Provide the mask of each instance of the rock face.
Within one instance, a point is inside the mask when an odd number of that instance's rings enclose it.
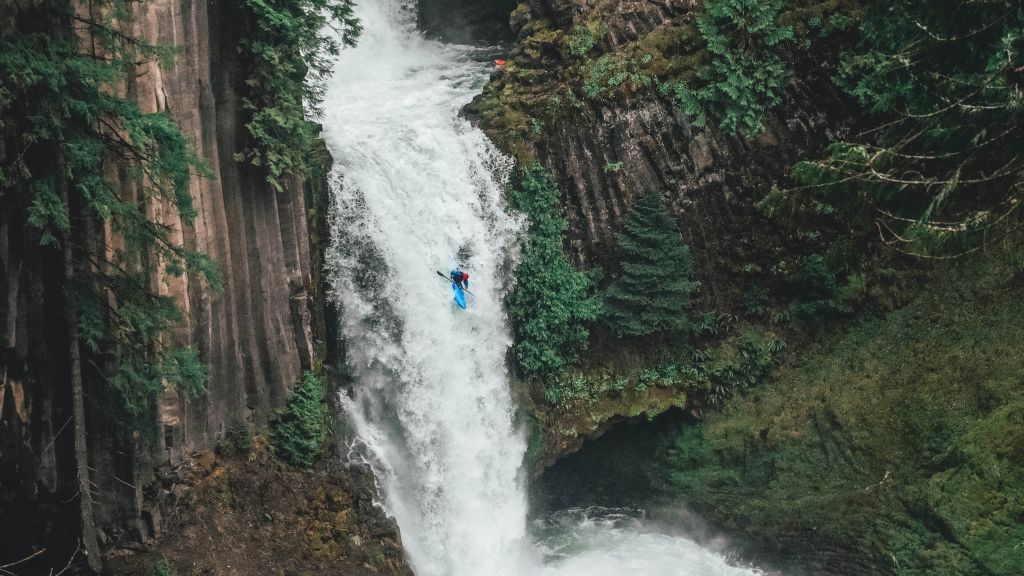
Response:
[[[236,51],[239,38],[233,2],[206,4],[166,0],[136,5],[132,34],[156,44],[179,46],[183,51],[168,70],[152,62],[127,91],[147,111],[167,110],[213,168],[216,177],[197,180],[192,187],[199,214],[193,227],[181,227],[184,244],[212,256],[224,277],[224,291],[214,292],[191,277],[180,283],[168,278],[167,291],[180,297],[188,321],[175,337],[196,347],[210,368],[209,391],[196,401],[185,403],[175,395],[165,396],[160,407],[161,433],[159,458],[178,462],[189,453],[212,446],[233,422],[264,426],[272,410],[281,406],[289,389],[311,365],[315,347],[309,298],[311,291],[309,224],[302,182],[293,182],[285,192],[276,193],[264,181],[259,170],[233,159],[233,154],[244,147],[245,130],[240,112],[238,90],[243,79]]]
[[[695,128],[658,84],[684,74],[700,54],[690,54],[680,40],[692,26],[694,0],[653,0],[598,2],[586,0],[535,0],[519,6],[512,18],[519,38],[509,57],[510,65],[495,72],[484,92],[465,111],[504,149],[525,161],[539,161],[558,178],[570,227],[567,250],[581,267],[615,267],[614,234],[636,196],[648,192],[664,193],[679,220],[685,241],[690,245],[704,305],[725,312],[737,295],[728,287],[736,263],[751,262],[774,247],[762,244],[752,232],[770,226],[755,209],[753,203],[781,181],[794,161],[820,149],[846,126],[851,112],[827,78],[792,78],[783,104],[767,118],[765,132],[753,140]],[[588,95],[587,79],[599,65],[599,56],[625,72],[618,88]],[[589,27],[595,47],[582,55],[574,52],[574,33]],[[778,239],[779,234],[764,234],[764,238]]]
[[[146,112],[167,111],[213,170],[213,178],[193,178],[191,191],[198,214],[193,225],[185,225],[168,206],[152,206],[150,217],[174,228],[177,240],[190,249],[203,252],[217,262],[224,288],[216,292],[195,276],[154,278],[153,285],[178,300],[186,320],[167,336],[174,345],[193,346],[209,370],[207,390],[192,401],[169,390],[158,401],[155,439],[134,430],[120,430],[100,409],[103,389],[86,381],[88,439],[96,515],[102,545],[147,541],[160,534],[160,508],[151,501],[161,490],[153,472],[169,473],[196,453],[212,449],[231,427],[262,428],[319,353],[324,332],[324,302],[319,298],[318,247],[310,241],[317,224],[311,203],[310,184],[293,179],[282,193],[273,191],[258,168],[236,161],[232,156],[243,148],[246,135],[239,103],[244,73],[237,48],[240,32],[239,3],[158,0],[131,4],[132,17],[121,22],[126,32],[149,43],[180,49],[172,65],[144,64],[122,90]],[[24,215],[5,208],[0,213],[0,320],[2,344],[0,395],[0,537],[15,550],[62,541],[74,543],[78,524],[73,447],[69,427],[71,411],[66,381],[66,340],[59,336],[63,320],[59,257],[56,263],[38,245],[38,233],[25,225]],[[0,1],[0,13],[27,8]],[[132,190],[131,175],[119,175],[124,190]]]
[[[107,568],[114,574],[150,576],[161,559],[177,574],[211,574],[247,576],[253,574],[314,574],[345,576],[368,574],[411,576],[394,521],[375,517],[377,492],[372,473],[360,467],[341,464],[339,459],[324,461],[310,472],[291,469],[270,457],[263,437],[256,437],[249,451],[217,457],[206,451],[175,470],[176,481],[162,492],[163,535],[152,549],[140,554],[123,548],[114,552]]]
[[[508,15],[516,6],[516,0],[418,0],[417,22],[419,28],[429,36],[448,42],[465,44],[480,43],[492,44],[503,41],[511,40],[511,30],[509,26]]]
[[[593,120],[562,123],[553,134],[534,145],[537,159],[559,176],[566,202],[571,254],[582,266],[612,265],[608,257],[614,254],[614,233],[636,196],[649,192],[665,193],[680,222],[685,242],[691,246],[697,277],[703,281],[704,299],[713,306],[728,302],[715,280],[731,263],[755,260],[752,253],[758,249],[749,231],[765,224],[752,205],[775,185],[792,162],[801,157],[801,152],[825,145],[826,115],[818,111],[808,111],[805,106],[816,98],[812,87],[794,86],[784,111],[770,120],[767,131],[754,142],[695,129],[669,103],[661,99],[627,102],[619,106],[599,106],[593,110]]]

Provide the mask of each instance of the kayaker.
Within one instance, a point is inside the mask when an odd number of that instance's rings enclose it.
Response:
[[[464,289],[468,289],[469,285],[469,274],[462,271],[457,267],[450,272],[450,278],[453,283],[460,286]]]

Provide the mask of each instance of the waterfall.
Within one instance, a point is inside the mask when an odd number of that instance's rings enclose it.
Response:
[[[359,11],[365,30],[358,47],[340,57],[325,100],[324,137],[335,161],[331,184],[336,208],[327,265],[334,299],[340,305],[348,365],[356,381],[354,397],[343,399],[348,417],[382,484],[385,509],[397,519],[409,560],[419,576],[526,576],[549,570],[564,575],[640,569],[636,574],[750,574],[727,566],[719,557],[681,539],[586,519],[548,539],[534,538],[528,529],[526,491],[520,470],[527,442],[516,424],[504,361],[511,341],[501,302],[509,283],[508,267],[523,220],[507,211],[501,198],[512,164],[457,113],[482,87],[491,64],[473,48],[441,44],[421,38],[415,31],[414,1],[379,0],[360,4]],[[472,275],[470,309],[460,310],[453,306],[451,286],[435,272],[447,272],[456,262]],[[637,555],[654,554],[655,565]]]

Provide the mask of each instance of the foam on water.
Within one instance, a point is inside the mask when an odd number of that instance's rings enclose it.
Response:
[[[325,101],[324,137],[334,158],[332,240],[327,262],[334,298],[341,307],[347,359],[356,381],[354,398],[343,398],[347,415],[382,484],[385,509],[397,519],[411,563],[419,576],[487,576],[549,574],[668,574],[735,575],[751,573],[727,566],[718,556],[686,540],[631,528],[596,525],[561,530],[574,554],[549,554],[552,537],[533,539],[527,528],[527,503],[520,470],[527,443],[516,426],[504,360],[511,341],[500,304],[509,282],[507,270],[523,220],[507,212],[501,196],[512,164],[457,113],[483,87],[490,65],[472,49],[424,40],[414,31],[414,2],[395,0],[364,1],[357,11],[366,29],[357,48],[345,51],[337,64]],[[470,311],[455,309],[449,284],[434,271],[447,272],[457,258],[472,277]]]

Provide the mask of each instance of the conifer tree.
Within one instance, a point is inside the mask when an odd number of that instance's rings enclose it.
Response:
[[[691,305],[691,296],[700,283],[692,280],[692,269],[689,248],[682,242],[677,222],[668,209],[660,193],[647,193],[639,198],[625,220],[623,231],[617,235],[621,258],[622,275],[611,284],[606,295],[606,321],[619,336],[642,336],[656,333],[683,334],[691,330],[691,322],[687,313]]]
[[[861,43],[842,57],[836,78],[838,85],[859,100],[876,126],[831,145],[824,159],[797,164],[793,174],[802,186],[767,199],[766,208],[826,209],[835,210],[847,228],[852,222],[904,253],[929,258],[947,258],[975,251],[1017,229],[1024,198],[1024,137],[1020,128],[1024,122],[1024,7],[1014,0],[968,3],[951,0],[889,0],[869,4],[860,27]]]

